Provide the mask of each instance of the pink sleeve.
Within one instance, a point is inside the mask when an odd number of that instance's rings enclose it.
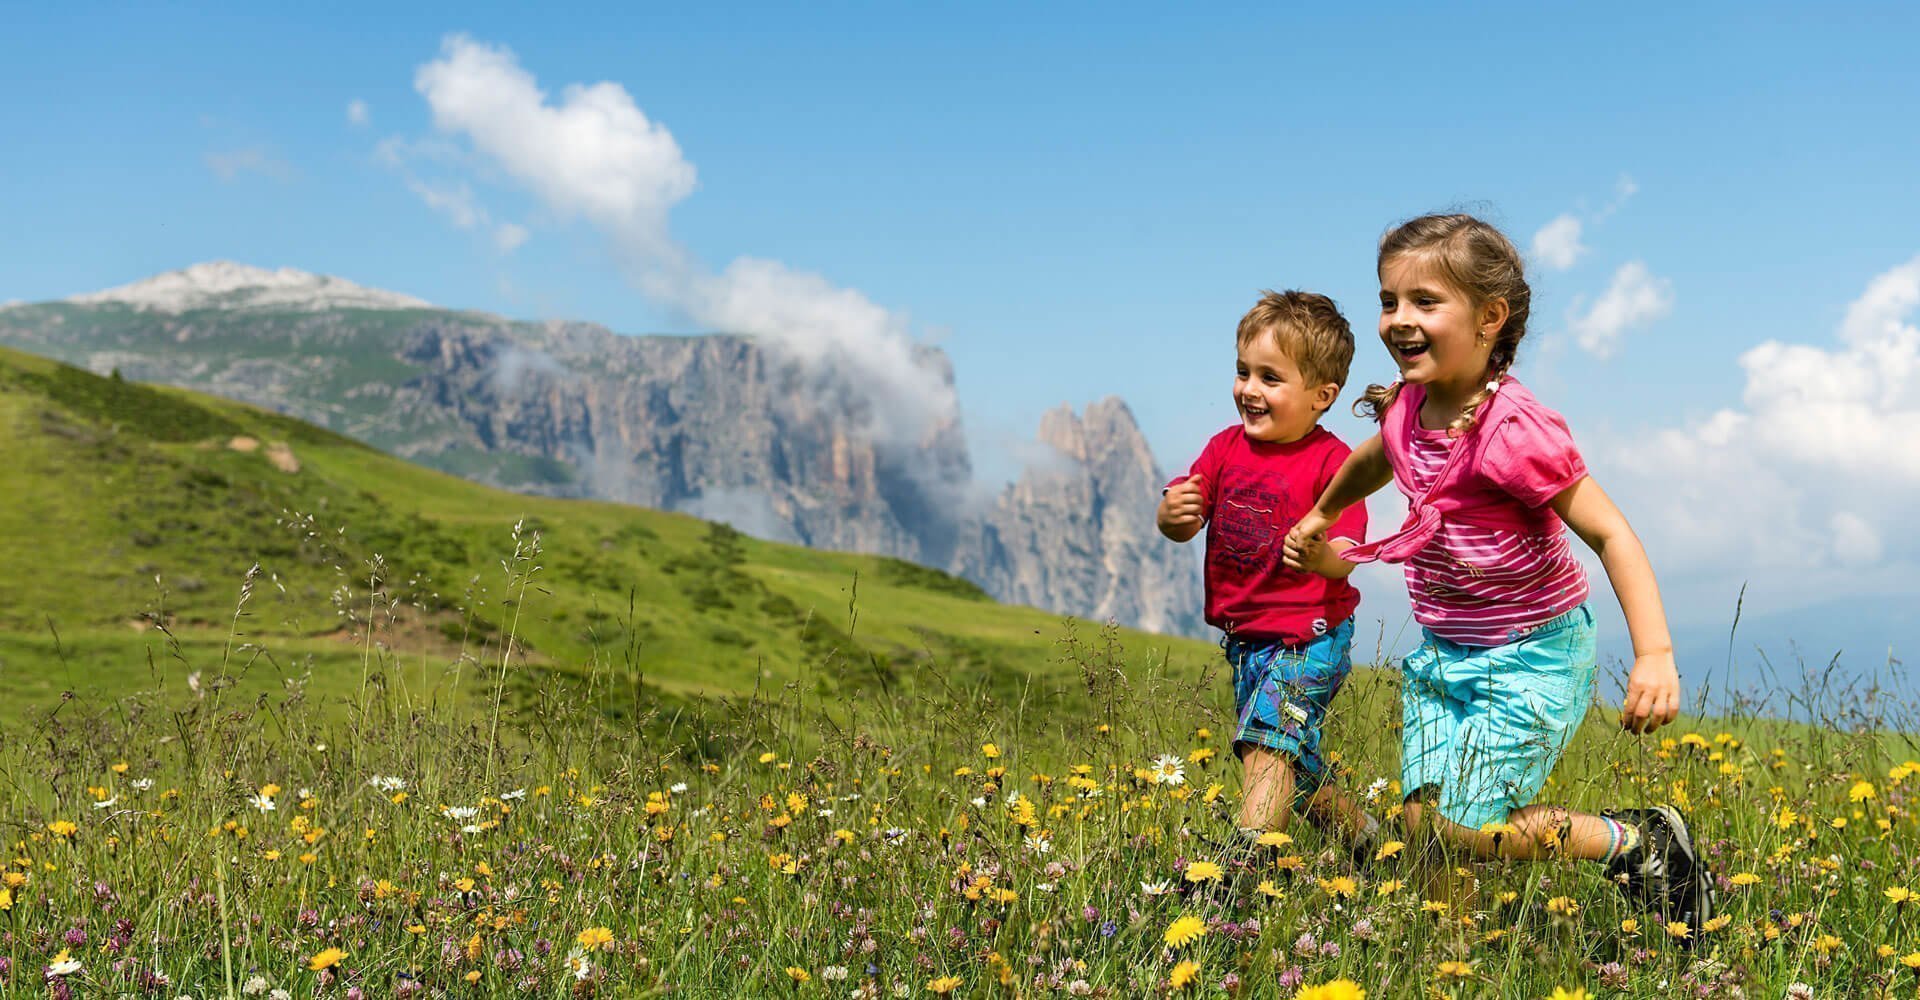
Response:
[[[1490,433],[1482,459],[1483,471],[1492,482],[1527,506],[1537,508],[1545,505],[1561,492],[1587,475],[1588,471],[1563,418],[1557,413],[1540,406],[1527,406],[1505,414],[1497,427],[1489,428]]]

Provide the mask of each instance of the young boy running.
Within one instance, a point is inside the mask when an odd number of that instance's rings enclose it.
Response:
[[[1339,396],[1355,349],[1351,329],[1330,298],[1316,293],[1267,291],[1238,324],[1234,399],[1241,421],[1213,436],[1187,474],[1166,486],[1157,514],[1158,527],[1168,538],[1185,543],[1206,527],[1205,620],[1225,633],[1223,648],[1232,668],[1238,724],[1233,744],[1244,766],[1244,792],[1238,820],[1243,836],[1252,841],[1268,830],[1285,830],[1291,811],[1301,811],[1317,825],[1336,828],[1360,850],[1375,836],[1377,824],[1358,804],[1326,782],[1327,768],[1320,746],[1329,703],[1351,670],[1352,617],[1360,597],[1346,578],[1353,567],[1337,553],[1364,540],[1365,506],[1353,505],[1329,531],[1302,572],[1283,563],[1283,543],[1296,520],[1309,510],[1351,449],[1317,422]]]

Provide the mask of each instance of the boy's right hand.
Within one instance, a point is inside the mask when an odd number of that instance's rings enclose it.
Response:
[[[1158,526],[1163,534],[1191,536],[1194,531],[1205,522],[1207,515],[1207,500],[1203,489],[1205,481],[1201,475],[1195,474],[1169,488],[1164,494],[1157,513]]]

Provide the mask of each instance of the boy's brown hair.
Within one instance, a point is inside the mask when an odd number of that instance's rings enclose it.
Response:
[[[1344,387],[1356,345],[1349,324],[1329,297],[1320,294],[1293,290],[1278,293],[1265,289],[1261,298],[1240,321],[1236,341],[1237,347],[1244,347],[1259,336],[1268,335],[1298,368],[1305,379],[1312,385],[1330,383]]]

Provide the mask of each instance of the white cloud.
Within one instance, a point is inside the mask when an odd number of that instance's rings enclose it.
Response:
[[[1616,271],[1606,292],[1582,313],[1577,302],[1568,324],[1579,345],[1597,357],[1606,358],[1612,354],[1620,338],[1628,329],[1651,322],[1667,314],[1674,303],[1671,282],[1653,275],[1643,262],[1635,260],[1623,265]]]
[[[431,208],[443,214],[458,228],[469,230],[485,224],[488,217],[486,211],[476,203],[471,187],[464,182],[449,184],[435,184],[408,177],[407,186]]]
[[[370,122],[370,108],[364,100],[356,98],[349,102],[346,109],[346,116],[349,123],[355,126],[367,126]]]
[[[526,227],[513,223],[502,223],[493,229],[493,239],[496,249],[502,253],[510,253],[526,242],[530,234]]]
[[[1574,215],[1566,213],[1553,219],[1534,234],[1531,251],[1533,257],[1555,270],[1564,270],[1572,267],[1587,249],[1581,242],[1582,222]]]
[[[263,147],[253,146],[227,151],[215,151],[204,154],[203,161],[222,181],[231,181],[245,173],[256,173],[278,180],[284,181],[293,178],[294,171],[291,165],[273,155]]]
[[[1848,595],[1911,591],[1920,563],[1920,541],[1910,529],[1912,498],[1920,489],[1920,305],[1920,256],[1873,279],[1848,311],[1835,339],[1825,345],[1767,342],[1752,348],[1737,360],[1746,375],[1742,406],[1725,408],[1684,426],[1641,430],[1608,442],[1593,453],[1659,566],[1677,568],[1676,578],[1709,583],[1712,594],[1731,593],[1744,580],[1772,590],[1775,604]]]
[[[911,336],[906,318],[877,304],[858,291],[773,260],[742,256],[716,272],[699,261],[669,233],[670,209],[695,191],[697,174],[666,127],[650,119],[622,86],[611,82],[569,85],[552,97],[507,49],[453,34],[444,40],[440,57],[420,67],[414,79],[439,131],[468,142],[482,167],[510,177],[560,219],[583,219],[609,238],[621,266],[646,295],[717,331],[751,335],[807,364],[829,361],[870,394],[875,428],[903,441],[916,441],[956,417],[956,402],[942,370],[927,361]],[[382,144],[388,156],[405,157],[403,144]]]

